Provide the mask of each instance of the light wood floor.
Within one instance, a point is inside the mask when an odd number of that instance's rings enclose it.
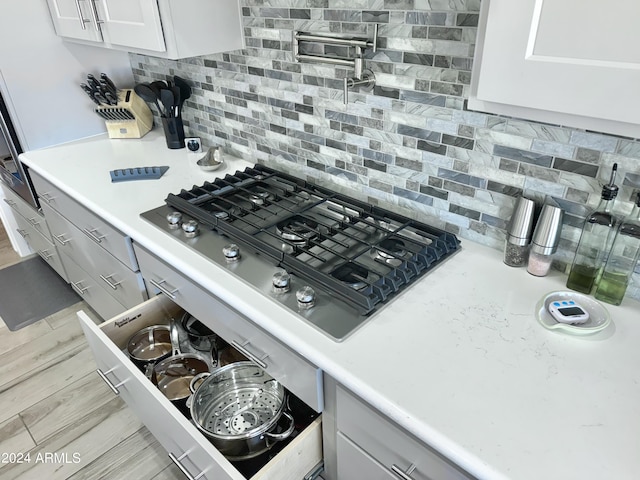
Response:
[[[184,479],[183,475],[170,461],[163,449],[121,400],[110,391],[95,372],[95,364],[74,312],[82,309],[92,317],[98,318],[83,301],[13,333],[0,320],[0,479],[69,480],[105,479],[122,480],[161,480]],[[22,261],[12,249],[0,221],[0,268]],[[16,456],[29,453],[29,463],[16,463]]]

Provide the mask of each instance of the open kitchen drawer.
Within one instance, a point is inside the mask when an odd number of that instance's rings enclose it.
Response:
[[[120,396],[136,414],[166,450],[171,459],[189,479],[241,480],[246,477],[214,447],[197,429],[143,374],[129,359],[125,351],[128,340],[135,332],[150,325],[167,323],[168,319],[180,315],[183,310],[161,294],[133,308],[98,326],[83,311],[77,312],[80,322],[98,366],[97,372],[116,394]],[[301,479],[322,461],[322,442],[321,417],[318,417],[254,475],[250,480],[264,480]]]

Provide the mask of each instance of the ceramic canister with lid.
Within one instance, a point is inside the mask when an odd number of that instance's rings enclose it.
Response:
[[[545,204],[539,218],[533,235],[527,268],[528,273],[537,276],[547,276],[552,262],[552,257],[556,250],[559,243],[563,217],[563,211],[560,207],[549,204]]]
[[[504,263],[510,266],[517,267],[523,266],[527,263],[535,206],[535,201],[523,197],[519,197],[508,227],[504,255]]]

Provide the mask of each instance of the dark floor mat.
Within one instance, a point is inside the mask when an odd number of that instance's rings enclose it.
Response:
[[[82,300],[63,279],[38,255],[14,265],[0,269],[0,316],[10,331],[15,331],[40,320]]]

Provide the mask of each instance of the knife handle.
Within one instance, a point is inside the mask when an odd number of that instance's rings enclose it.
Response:
[[[113,96],[117,97],[117,92],[113,90],[109,84],[103,79],[100,80],[101,92],[106,95],[108,93]]]
[[[92,101],[98,105],[100,105],[100,102],[94,97],[94,93],[92,89],[87,85],[81,82],[80,86],[87,94]]]
[[[100,91],[94,93],[94,99],[100,104],[105,105],[109,105],[108,101],[107,100],[102,94]]]
[[[111,90],[113,94],[117,97],[117,93],[118,89],[117,88],[113,82],[108,76],[106,73],[101,73],[100,76],[101,80],[104,80],[107,84]]]
[[[99,81],[92,74],[88,74],[87,77],[87,83],[91,88],[94,92],[99,92],[101,91],[101,87]]]

